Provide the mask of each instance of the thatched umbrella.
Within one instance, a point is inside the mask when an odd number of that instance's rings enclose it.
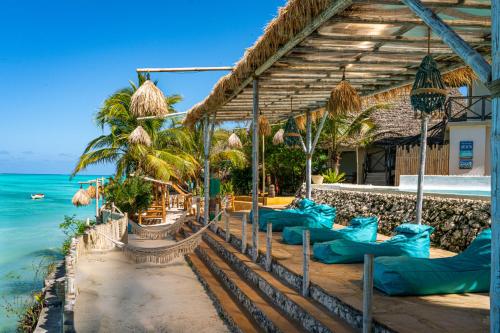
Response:
[[[241,149],[242,147],[242,143],[240,139],[237,135],[236,133],[232,133],[228,139],[228,146],[233,149]]]
[[[262,136],[267,136],[271,135],[271,127],[268,119],[264,116],[261,114],[259,117],[259,134]]]
[[[142,126],[139,126],[133,130],[130,134],[128,139],[130,143],[137,144],[142,144],[146,146],[151,146],[151,139],[149,135],[144,129]]]
[[[90,196],[88,195],[87,191],[82,188],[80,188],[73,197],[72,200],[73,205],[78,206],[76,207],[82,206],[86,206],[90,204],[91,200]]]
[[[91,198],[95,198],[96,196],[96,188],[94,186],[90,185],[87,189],[86,191],[89,197]]]
[[[165,97],[161,90],[151,81],[147,80],[135,91],[131,98],[131,102],[130,109],[131,113],[136,117],[157,116],[163,116],[168,114],[168,108]]]
[[[276,145],[282,144],[284,141],[284,130],[280,128],[275,134],[273,138],[273,144]]]
[[[345,78],[345,67],[344,69],[343,76],[341,82],[331,91],[330,98],[327,105],[327,109],[329,113],[333,116],[340,115],[344,115],[350,113],[357,113],[361,111],[361,99],[358,93],[355,88],[351,86],[349,82]]]

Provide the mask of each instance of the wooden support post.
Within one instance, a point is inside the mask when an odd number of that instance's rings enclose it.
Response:
[[[96,207],[96,218],[100,217],[99,216],[99,179],[96,179],[95,183],[96,185],[95,197]]]
[[[204,219],[204,224],[209,223],[209,183],[210,175],[209,156],[209,152],[210,148],[209,143],[209,118],[207,115],[204,120],[203,126],[204,136],[204,215],[203,213]]]
[[[215,221],[212,230],[215,232],[217,232],[218,228],[219,217],[220,205],[217,203],[215,207],[215,215],[214,217]]]
[[[162,214],[162,223],[166,223],[166,212],[165,201],[166,187],[167,189],[166,185],[163,185],[161,191],[161,196]]]
[[[259,162],[259,95],[258,78],[253,78],[253,110],[252,133],[252,211],[253,215],[252,228],[252,244],[254,251],[253,261],[256,262],[258,258],[259,246],[258,242],[259,212],[258,202],[259,182],[259,174],[258,170]]]
[[[265,267],[266,271],[270,272],[271,271],[272,263],[272,223],[268,221],[267,225],[266,234],[266,260]]]
[[[311,187],[312,165],[312,139],[311,130],[312,132],[311,123],[311,111],[307,109],[306,114],[306,140],[305,144],[306,148],[305,154],[306,152],[306,198],[311,200]]]
[[[224,214],[225,228],[225,238],[226,242],[230,243],[230,219],[229,215],[225,210]]]
[[[265,137],[263,134],[261,138],[262,142],[262,195],[263,199],[265,195],[265,187],[266,183],[265,176]]]
[[[201,199],[198,195],[196,198],[196,222],[198,222],[200,221],[201,209]]]
[[[492,91],[492,109],[491,146],[491,214],[492,242],[491,247],[492,251],[491,258],[491,277],[490,300],[490,332],[500,332],[500,197],[500,165],[500,99],[499,92]],[[500,80],[500,0],[492,0],[492,39],[492,81]]]
[[[364,263],[363,286],[363,333],[372,333],[372,311],[373,289],[373,264],[374,258],[373,254],[364,254]]]
[[[246,253],[247,243],[247,215],[248,214],[244,213],[242,219],[242,240],[241,238],[242,244],[242,253],[244,254]]]
[[[430,9],[424,6],[420,0],[400,0],[404,3],[419,17],[420,17],[425,24],[431,28],[433,32],[437,35],[468,65],[473,69],[483,82],[489,82],[491,79],[491,67],[481,54],[474,49],[466,42],[437,15]],[[496,28],[492,25],[492,32]],[[494,12],[492,9],[492,14],[495,15]]]
[[[310,233],[309,229],[304,229],[303,232],[303,270],[302,291],[302,295],[306,298],[309,294],[309,287],[310,281],[309,272],[310,250]]]
[[[418,178],[417,189],[416,217],[416,223],[420,225],[422,222],[423,198],[423,191],[425,171],[426,154],[427,144],[427,135],[429,115],[422,113],[421,128],[420,153],[420,161]]]

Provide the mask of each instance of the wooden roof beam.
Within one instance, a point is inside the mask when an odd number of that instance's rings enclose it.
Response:
[[[349,24],[380,24],[403,25],[426,25],[422,19],[418,18],[401,18],[396,16],[386,17],[367,17],[361,16],[351,15],[349,16],[337,16],[329,20],[328,24],[336,24],[340,23]],[[481,20],[468,20],[456,19],[454,20],[441,20],[446,24],[451,27],[483,28],[491,28],[491,22],[489,19]]]
[[[451,7],[458,8],[466,8],[487,9],[491,9],[491,2],[470,1],[456,0],[452,1],[430,0],[424,0],[423,2],[427,7],[432,8],[447,8]],[[353,2],[354,4],[373,5],[379,4],[380,5],[402,5],[401,0],[354,0]]]

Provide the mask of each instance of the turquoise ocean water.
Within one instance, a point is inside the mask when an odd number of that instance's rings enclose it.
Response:
[[[68,175],[37,175],[15,174],[0,174],[0,332],[11,332],[15,330],[16,320],[6,315],[5,306],[9,304],[16,304],[19,299],[30,294],[34,284],[34,267],[45,261],[47,257],[60,256],[59,250],[65,235],[57,228],[63,220],[64,215],[76,215],[81,218],[94,217],[95,213],[95,201],[90,206],[76,208],[71,203],[71,198],[79,187],[78,181],[93,179],[97,176],[78,176],[70,181]],[[30,193],[45,193],[45,198],[41,200],[31,200]],[[41,287],[41,281],[37,282]]]

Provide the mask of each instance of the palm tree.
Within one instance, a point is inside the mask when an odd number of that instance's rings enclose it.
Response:
[[[241,168],[245,166],[247,162],[247,158],[244,152],[238,149],[233,149],[228,146],[228,139],[231,133],[223,129],[219,128],[215,129],[211,141],[211,145],[209,157],[210,160],[211,170],[217,172],[221,178],[225,178],[232,167]],[[199,165],[203,165],[204,158],[203,125],[200,123],[196,123],[190,132],[191,142],[190,146],[191,148],[190,152]],[[201,179],[203,169],[199,167],[196,173],[196,177],[197,184]],[[240,131],[239,135],[244,140],[242,136],[243,131]]]
[[[389,107],[384,104],[379,104],[368,108],[356,115],[338,115],[330,118],[326,124],[321,139],[324,147],[328,148],[329,158],[333,161],[335,173],[339,173],[342,148],[349,147],[365,147],[378,138],[387,133],[379,131],[376,125],[371,118],[372,113],[378,109]]]
[[[194,177],[199,165],[195,158],[188,152],[192,143],[189,133],[185,129],[175,125],[165,128],[165,119],[155,119],[139,120],[132,115],[129,108],[132,95],[147,78],[139,73],[137,85],[130,81],[130,86],[119,90],[106,99],[95,117],[97,125],[104,130],[109,128],[109,133],[101,135],[88,143],[73,172],[73,176],[90,165],[97,164],[114,163],[116,167],[115,177],[119,178],[132,173],[146,174],[159,179],[166,180],[173,178],[178,180]],[[131,143],[129,139],[130,135],[138,126],[142,126],[151,140],[151,144],[147,145],[140,143]],[[182,99],[177,94],[165,98],[170,111],[174,112],[173,105]]]

